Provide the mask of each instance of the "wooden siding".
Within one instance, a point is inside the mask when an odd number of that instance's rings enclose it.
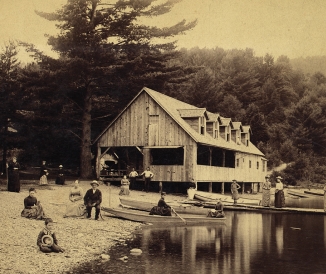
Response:
[[[183,118],[191,127],[192,128],[197,132],[201,132],[199,130],[199,118],[197,117],[193,117],[195,118]]]
[[[98,141],[101,147],[141,146],[147,146],[154,142],[158,146],[176,145],[185,146],[193,143],[193,141],[189,135],[146,93],[143,93],[122,114],[101,137]],[[158,132],[153,137],[153,132],[150,128],[150,115],[158,115]],[[196,118],[197,126],[198,128],[198,118]]]
[[[206,126],[206,130],[208,134],[214,138],[214,122],[207,122]]]
[[[267,171],[263,168],[262,159],[260,156],[245,154],[241,153],[237,153],[235,157],[235,161],[239,160],[239,167],[232,168],[211,166],[199,165],[197,167],[197,181],[208,182],[230,182],[233,178],[241,182],[263,182]],[[251,161],[251,168],[249,168],[249,161]],[[259,167],[257,170],[257,161],[259,163]]]

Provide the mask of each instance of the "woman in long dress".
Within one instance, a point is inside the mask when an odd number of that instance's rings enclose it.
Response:
[[[276,179],[277,181],[275,189],[275,206],[276,208],[280,208],[285,207],[285,198],[283,188],[283,184],[281,180],[284,179],[280,176],[277,176]]]
[[[239,189],[241,188],[239,184],[238,184],[236,180],[233,180],[231,185],[231,189],[232,199],[234,200],[234,204],[237,204],[237,200],[239,199],[239,195],[238,190]]]
[[[29,196],[24,199],[24,208],[22,212],[21,211],[21,216],[24,217],[32,219],[42,220],[43,219],[47,219],[47,218],[43,210],[43,208],[41,204],[37,199],[35,196],[36,191],[35,188],[30,188],[29,191]]]
[[[271,187],[270,176],[268,175],[266,175],[265,178],[266,181],[262,184],[262,206],[267,207],[271,206],[270,205],[270,191]]]
[[[20,192],[20,183],[19,172],[20,166],[18,162],[16,157],[14,157],[13,156],[12,161],[9,162],[8,167],[8,191],[13,192]]]
[[[121,181],[121,188],[119,194],[120,195],[128,195],[130,194],[129,187],[130,183],[126,176],[127,175],[124,175],[122,180]]]
[[[48,183],[47,177],[49,173],[48,172],[46,165],[46,161],[42,161],[42,165],[40,171],[40,180],[39,184],[42,185],[47,185]]]
[[[74,187],[71,188],[69,194],[69,200],[70,200],[69,204],[67,204],[66,208],[66,212],[64,216],[65,217],[80,217],[84,215],[86,207],[85,207],[83,199],[84,198],[84,194],[83,189],[79,186],[79,182],[77,179],[74,184]]]

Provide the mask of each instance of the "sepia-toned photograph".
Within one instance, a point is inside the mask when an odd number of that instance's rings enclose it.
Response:
[[[321,0],[16,0],[1,0],[3,8],[0,18],[0,196],[1,203],[0,250],[0,274],[40,274],[47,273],[70,274],[88,273],[137,274],[223,274],[326,273],[326,34],[326,4]]]

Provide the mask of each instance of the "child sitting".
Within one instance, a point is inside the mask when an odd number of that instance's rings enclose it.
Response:
[[[223,205],[221,199],[218,199],[217,204],[216,204],[214,209],[212,209],[209,211],[207,216],[209,217],[224,218],[225,216],[224,212],[223,211],[224,206]]]
[[[37,244],[42,252],[47,253],[54,252],[58,253],[60,252],[64,252],[64,249],[59,246],[58,247],[58,242],[55,233],[53,232],[54,228],[54,224],[52,218],[51,220],[50,218],[45,220],[45,227],[39,234],[37,240]]]

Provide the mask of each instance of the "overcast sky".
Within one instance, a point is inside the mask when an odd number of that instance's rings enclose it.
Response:
[[[220,47],[226,49],[239,48],[237,49],[253,48],[257,56],[262,56],[269,52],[276,58],[280,55],[285,55],[290,58],[320,55],[326,55],[326,0],[185,0],[177,4],[171,12],[155,22],[157,26],[168,26],[183,19],[192,20],[198,18],[198,25],[192,30],[177,38],[179,47],[193,48],[191,47],[208,48]],[[54,11],[66,3],[66,0],[0,0],[2,8],[0,16],[0,41],[1,45],[9,39],[18,39],[34,44],[40,49],[50,54],[50,48],[46,45],[47,40],[44,34],[53,34],[57,33],[54,22],[50,22],[36,15],[33,10],[39,10],[49,12]],[[106,3],[114,0],[105,0]]]

